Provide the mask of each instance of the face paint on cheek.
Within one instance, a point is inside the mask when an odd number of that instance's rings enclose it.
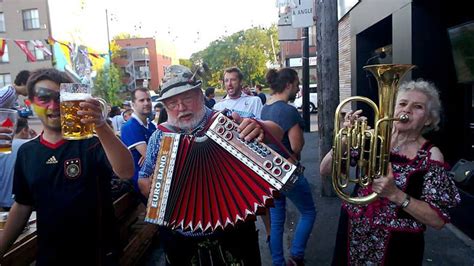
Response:
[[[44,107],[40,106],[36,104],[33,104],[33,109],[35,113],[37,116],[42,118],[46,117],[46,113],[47,109]]]

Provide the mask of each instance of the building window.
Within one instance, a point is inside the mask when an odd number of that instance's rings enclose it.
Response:
[[[50,60],[51,58],[52,57],[46,54],[47,55],[45,55],[42,50],[35,47],[33,43],[29,42],[28,41],[27,46],[28,50],[35,56],[36,60],[40,61],[45,60]]]
[[[0,32],[4,32],[6,31],[5,27],[5,23],[4,14],[3,12],[0,12]]]
[[[5,44],[5,48],[3,56],[0,57],[0,63],[8,63],[9,61],[8,46],[8,44]]]
[[[3,87],[7,85],[11,84],[11,75],[8,73],[0,73],[0,87]]]
[[[22,12],[23,18],[23,22],[24,30],[38,29],[40,28],[40,24],[39,17],[38,9],[29,9],[27,10],[23,10]]]

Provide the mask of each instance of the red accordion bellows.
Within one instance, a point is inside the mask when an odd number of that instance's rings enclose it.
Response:
[[[175,229],[208,231],[226,227],[253,217],[259,208],[270,204],[274,192],[296,181],[292,174],[296,167],[292,165],[290,171],[282,170],[277,178],[269,176],[269,172],[276,172],[273,165],[266,170],[260,164],[276,161],[281,164],[285,164],[285,170],[289,167],[288,162],[265,146],[264,153],[260,150],[256,157],[246,143],[235,138],[238,134],[227,124],[227,130],[223,131],[211,127],[207,136],[199,137],[169,133],[164,133],[157,162],[145,220],[150,222],[168,226]],[[220,119],[220,124],[224,125],[229,121]],[[218,135],[226,137],[223,142]],[[229,140],[229,131],[233,134]]]

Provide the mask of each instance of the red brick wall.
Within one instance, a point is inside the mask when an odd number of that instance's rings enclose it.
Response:
[[[150,81],[149,88],[154,90],[159,88],[160,82],[164,74],[163,67],[169,66],[171,63],[171,58],[164,55],[158,54],[157,50],[156,42],[154,38],[133,38],[131,39],[126,39],[116,40],[116,42],[119,46],[124,47],[144,46],[148,48],[149,56],[150,77]],[[123,64],[123,62],[119,63],[116,59],[116,63]]]

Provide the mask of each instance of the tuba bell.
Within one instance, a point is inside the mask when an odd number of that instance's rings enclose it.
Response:
[[[408,71],[415,67],[414,65],[404,64],[381,64],[364,66],[364,69],[371,72],[377,80],[378,87],[379,107],[367,97],[356,96],[350,97],[342,101],[336,109],[335,118],[333,146],[332,177],[332,181],[333,187],[337,195],[343,200],[350,203],[360,205],[369,203],[373,201],[377,198],[377,194],[373,192],[365,196],[359,197],[351,196],[348,190],[352,190],[351,184],[357,185],[361,188],[367,188],[376,176],[383,176],[387,174],[390,151],[392,128],[393,121],[399,121],[404,122],[408,121],[408,116],[404,115],[394,119],[394,110],[397,91],[399,83]],[[370,106],[374,112],[374,130],[370,129],[367,120],[362,119],[347,127],[342,127],[341,120],[341,110],[349,102],[363,102]],[[354,177],[350,177],[352,172]]]

